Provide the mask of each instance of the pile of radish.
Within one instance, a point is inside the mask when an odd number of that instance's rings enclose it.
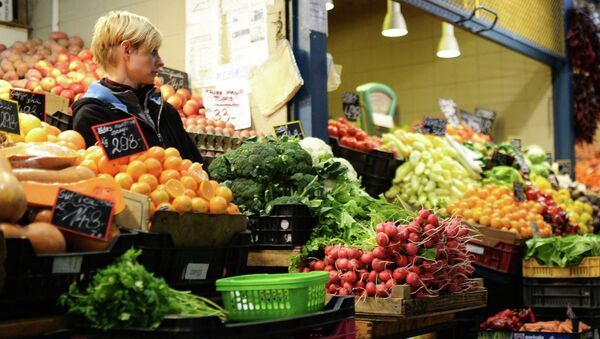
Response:
[[[325,270],[330,272],[330,279],[326,286],[329,294],[377,297],[390,297],[392,287],[397,284],[409,284],[414,298],[421,298],[470,291],[476,288],[470,277],[474,269],[466,250],[466,243],[470,239],[468,227],[460,223],[458,219],[439,220],[437,215],[423,209],[409,224],[397,225],[393,222],[387,222],[377,225],[375,239],[378,246],[370,250],[365,251],[355,248],[338,245],[325,248],[325,257],[321,260],[312,260],[302,271]]]

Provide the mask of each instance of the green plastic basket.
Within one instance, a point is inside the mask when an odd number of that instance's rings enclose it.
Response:
[[[325,285],[329,278],[329,271],[317,271],[316,272],[271,274],[252,274],[220,279],[216,281],[216,289],[221,292],[224,306],[228,313],[228,319],[232,321],[249,321],[274,319],[300,315],[319,311],[323,309],[325,301]]]

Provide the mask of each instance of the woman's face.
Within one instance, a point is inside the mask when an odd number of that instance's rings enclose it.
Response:
[[[141,49],[133,49],[129,55],[129,59],[127,63],[127,75],[133,82],[139,85],[150,84],[154,84],[154,77],[157,76],[159,69],[163,67],[164,63],[159,54],[158,50],[148,51]]]

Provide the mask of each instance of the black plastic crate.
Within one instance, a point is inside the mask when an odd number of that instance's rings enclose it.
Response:
[[[56,313],[61,311],[56,304],[58,296],[67,291],[72,282],[85,282],[92,277],[96,270],[103,268],[111,264],[114,260],[136,244],[137,238],[137,233],[121,228],[121,233],[113,242],[107,251],[101,252],[72,252],[56,254],[35,254],[28,238],[6,238],[7,256],[5,263],[6,276],[4,288],[0,294],[0,318],[11,318],[23,316],[31,316]]]
[[[148,270],[165,279],[170,286],[177,289],[190,290],[196,293],[206,295],[216,294],[215,287],[215,281],[220,278],[242,274],[246,272],[251,231],[246,230],[235,234],[229,244],[224,246],[213,246],[176,248],[170,235],[165,233],[139,232],[138,248],[142,249],[142,253],[138,259]]]
[[[62,131],[68,130],[72,130],[73,128],[73,120],[72,116],[69,115],[59,111],[55,112],[57,113],[51,114],[46,114],[46,122],[49,124],[58,128]]]
[[[600,278],[573,278],[569,279],[539,278],[523,278],[523,302],[525,307],[540,308],[565,308],[569,305],[574,308],[582,307],[585,308],[596,308],[600,313]]]
[[[249,339],[253,338],[270,339],[302,339],[315,338],[346,339],[355,338],[354,313],[354,297],[333,297],[322,311],[299,316],[274,320],[238,323],[229,323],[223,324],[215,317],[193,318],[165,318],[157,330],[113,330],[105,332],[78,327],[72,330],[73,334],[83,338],[149,338],[200,338],[217,339],[226,338]]]
[[[393,153],[378,150],[374,150],[369,153],[367,168],[367,173],[364,174],[369,174],[377,177],[386,178],[393,179],[395,176],[396,169],[404,162],[394,157]]]
[[[309,239],[313,229],[317,223],[317,219],[311,216],[309,208],[305,205],[275,205],[270,216],[257,216],[249,217],[248,228],[252,231],[251,242],[251,248],[291,248],[304,245]]]
[[[385,193],[391,187],[392,183],[393,177],[387,177],[383,178],[369,175],[364,173],[361,177],[361,181],[362,185],[365,189],[368,194],[375,198],[379,197],[379,195]]]

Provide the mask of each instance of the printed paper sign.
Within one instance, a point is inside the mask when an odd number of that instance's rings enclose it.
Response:
[[[234,124],[236,130],[243,129],[251,127],[251,114],[247,92],[242,89],[203,89],[203,102],[207,119],[218,120]]]

